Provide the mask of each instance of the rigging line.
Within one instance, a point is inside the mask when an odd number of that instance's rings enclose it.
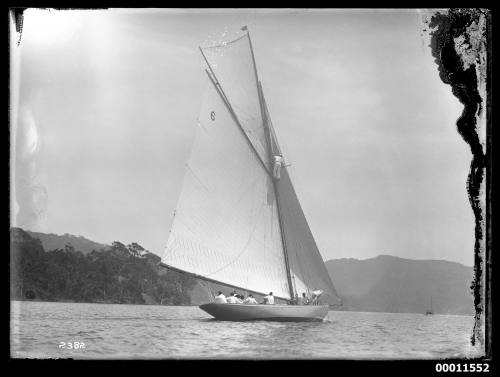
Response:
[[[230,103],[225,100],[225,96],[220,85],[221,84],[217,85],[216,81],[212,78],[207,70],[205,70],[208,76],[227,108],[246,140],[247,140],[248,144],[255,155],[255,156],[261,165],[268,175],[272,178],[273,176],[260,156],[245,131],[238,119],[231,106]]]

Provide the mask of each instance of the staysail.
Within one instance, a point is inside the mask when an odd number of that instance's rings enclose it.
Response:
[[[162,261],[164,265],[216,282],[264,294],[272,290],[275,296],[290,300],[292,291],[298,294],[320,289],[329,297],[336,298],[336,293],[299,203],[286,168],[282,168],[281,180],[276,181],[271,177],[273,156],[279,149],[258,79],[249,34],[244,35],[236,40],[201,50],[210,70],[206,72],[209,82],[198,120],[198,126],[180,197]]]

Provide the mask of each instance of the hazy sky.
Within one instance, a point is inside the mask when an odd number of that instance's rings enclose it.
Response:
[[[78,234],[102,243],[135,242],[160,255],[165,246],[195,130],[196,121],[207,80],[198,46],[238,37],[244,24],[249,27],[267,103],[301,204],[324,259],[349,258],[363,259],[385,254],[416,259],[445,259],[473,265],[474,221],[465,188],[471,156],[468,146],[457,133],[455,123],[463,108],[440,78],[426,41],[421,36],[421,14],[416,11],[289,10],[285,11],[227,10],[127,10],[103,11],[26,11],[21,45],[11,53],[20,61],[19,114],[12,127],[16,157],[12,163],[15,185],[12,224],[44,232]]]

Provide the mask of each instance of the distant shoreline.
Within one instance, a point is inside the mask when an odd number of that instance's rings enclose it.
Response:
[[[24,302],[36,302],[59,303],[71,303],[94,304],[102,304],[125,305],[132,305],[155,306],[198,306],[196,305],[175,305],[165,304],[131,303],[121,303],[110,301],[87,301],[65,300],[64,299],[58,300],[47,300],[37,299],[15,298],[10,299],[11,302],[15,301]]]
[[[26,299],[12,299],[11,297],[10,301],[11,303],[16,301],[21,302],[34,302],[57,303],[80,304],[98,304],[121,305],[148,306],[181,307],[198,307],[198,305],[164,305],[160,304],[132,303],[101,302],[87,302],[81,301],[59,300],[52,300]],[[345,312],[362,313],[385,314],[421,314],[425,317],[425,313],[415,312],[393,312],[371,311],[366,311],[354,310],[344,309],[346,310],[330,308],[328,312]],[[473,315],[457,314],[447,313],[449,314],[441,313],[434,313],[434,316],[438,315],[468,317],[473,317]]]
[[[160,267],[161,258],[136,243],[125,245],[116,240],[107,250],[95,250],[95,242],[81,238],[78,247],[74,247],[72,235],[51,237],[49,242],[43,233],[37,233],[35,238],[20,228],[11,228],[11,295],[23,301],[82,303],[129,304],[131,305],[194,306],[207,302],[207,287],[195,279]],[[470,289],[473,275],[473,268],[450,261],[411,260],[383,254],[371,259],[361,260],[346,258],[326,261],[325,265],[344,307],[329,307],[333,311],[397,313],[424,313],[430,309],[430,302],[432,297],[436,314],[474,315],[473,295]],[[213,292],[227,287],[215,284],[208,289]],[[44,248],[44,239],[48,249]]]

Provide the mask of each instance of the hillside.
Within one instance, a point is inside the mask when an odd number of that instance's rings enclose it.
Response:
[[[186,275],[168,271],[158,266],[161,259],[136,243],[125,245],[117,241],[105,249],[84,253],[70,245],[45,251],[41,241],[19,228],[10,228],[10,285],[11,299],[23,300],[32,299],[47,301],[93,302],[108,303],[141,304],[190,305],[190,292],[197,282]]]
[[[110,245],[103,244],[92,241],[82,236],[76,236],[69,234],[59,235],[51,233],[43,233],[39,232],[25,231],[32,237],[40,240],[45,251],[60,249],[64,249],[67,244],[71,244],[75,250],[78,250],[85,254],[92,252],[94,250],[98,251],[102,249],[106,249],[110,247]]]
[[[469,315],[474,313],[473,298],[470,288],[473,269],[458,263],[441,260],[411,260],[385,255],[381,255],[374,258],[365,260],[347,259],[330,260],[326,262],[327,269],[338,292],[343,299],[345,305],[349,310],[368,311],[425,313],[429,308],[431,297],[434,314],[456,314]]]
[[[50,300],[64,300],[151,303],[190,303],[195,305],[210,301],[210,294],[221,290],[227,294],[231,289],[222,285],[202,283],[196,279],[186,279],[186,275],[156,267],[161,259],[135,243],[126,246],[118,242],[108,245],[97,243],[84,237],[67,234],[61,235],[24,231],[18,228],[11,228],[11,259],[13,266],[11,286],[14,297],[25,297],[25,292],[29,290],[38,298]],[[325,263],[332,280],[343,302],[343,310],[393,312],[408,312],[423,313],[430,308],[430,297],[435,314],[455,314],[470,315],[474,313],[473,298],[470,288],[473,269],[458,263],[441,260],[410,260],[387,255],[381,255],[367,260],[347,259],[330,260]],[[154,277],[147,289],[134,289],[140,285],[138,278],[144,274]],[[131,262],[133,268],[129,271],[134,277],[127,286],[123,285],[129,278],[120,267]],[[71,279],[62,279],[71,271],[78,271],[92,279],[79,281],[80,273]],[[95,293],[100,291],[102,284],[114,287],[104,298]],[[124,287],[131,292],[126,300],[122,299]],[[178,292],[172,287],[180,283],[185,288]],[[158,292],[158,285],[160,281],[164,291]],[[59,277],[57,284],[51,280]]]

